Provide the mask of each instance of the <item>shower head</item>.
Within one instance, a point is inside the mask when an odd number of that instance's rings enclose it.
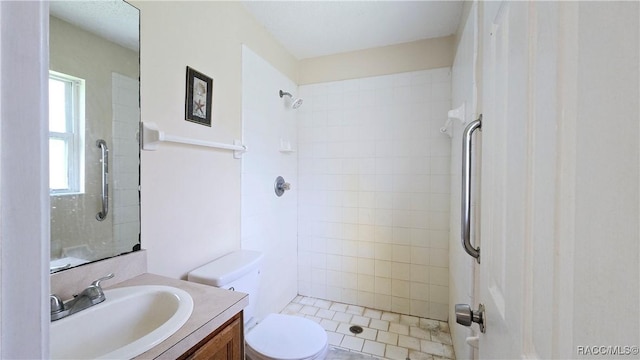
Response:
[[[298,108],[302,105],[303,101],[303,99],[297,98],[296,99],[292,99],[292,103],[291,106],[293,109],[297,109]]]
[[[284,98],[282,97],[287,96],[291,99],[291,105],[292,109],[296,109],[300,107],[302,105],[303,101],[303,99],[299,98],[294,98],[290,93],[280,90],[279,93],[280,98]]]

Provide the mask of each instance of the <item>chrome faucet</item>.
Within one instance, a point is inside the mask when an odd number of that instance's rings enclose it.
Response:
[[[81,294],[74,295],[74,298],[64,302],[55,294],[50,294],[51,316],[51,321],[55,321],[83,310],[100,303],[105,300],[105,296],[100,284],[103,281],[113,278],[115,274],[111,273],[106,276],[95,281],[80,293]]]

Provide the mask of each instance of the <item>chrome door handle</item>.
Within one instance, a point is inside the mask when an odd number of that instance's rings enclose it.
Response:
[[[469,255],[473,257],[480,263],[480,248],[472,245],[470,240],[471,220],[471,177],[472,159],[471,155],[472,147],[472,135],[474,131],[481,128],[482,116],[481,114],[478,119],[468,124],[463,133],[462,166],[461,216],[461,235],[462,245],[464,249]]]
[[[102,207],[101,211],[97,213],[96,218],[99,221],[103,221],[106,217],[109,209],[108,204],[108,195],[109,191],[108,178],[108,156],[109,150],[105,140],[100,139],[96,141],[96,146],[101,148],[101,161],[102,193],[101,197],[102,203]]]
[[[483,304],[479,304],[478,310],[473,311],[469,304],[456,304],[455,307],[456,321],[457,323],[467,327],[471,326],[473,322],[478,323],[479,326],[482,333],[485,333],[486,329],[485,322],[485,309]]]

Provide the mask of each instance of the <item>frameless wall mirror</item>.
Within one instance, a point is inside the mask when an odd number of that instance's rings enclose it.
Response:
[[[51,272],[138,250],[140,245],[139,146],[137,134],[140,120],[139,99],[139,10],[124,1],[51,1],[50,6],[50,34],[49,124],[51,226]]]

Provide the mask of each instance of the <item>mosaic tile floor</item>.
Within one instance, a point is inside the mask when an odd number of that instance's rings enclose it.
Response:
[[[353,359],[348,352],[353,352],[370,357],[397,360],[424,360],[455,359],[448,323],[440,321],[399,314],[303,296],[297,296],[291,303],[286,306],[282,313],[303,316],[317,322],[326,330],[330,345],[334,350],[329,353],[327,359]],[[355,325],[362,327],[362,332],[358,334],[351,333],[350,328]]]

